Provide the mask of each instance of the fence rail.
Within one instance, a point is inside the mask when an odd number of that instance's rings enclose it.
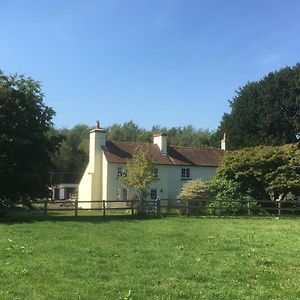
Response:
[[[258,201],[246,201],[242,202],[233,200],[231,201],[209,200],[192,200],[186,201],[161,199],[153,200],[146,200],[142,205],[139,201],[133,200],[110,200],[88,201],[81,201],[76,200],[48,200],[31,202],[32,210],[42,212],[45,217],[51,212],[74,212],[74,216],[78,216],[81,211],[97,211],[105,217],[107,214],[124,212],[127,214],[135,215],[144,212],[148,214],[158,215],[162,214],[201,215],[213,215],[217,216],[244,215],[248,216],[259,215],[274,215],[278,216],[287,215],[300,216],[300,201],[272,201],[268,200]],[[8,209],[0,212],[12,211]],[[85,204],[91,204],[87,208]]]

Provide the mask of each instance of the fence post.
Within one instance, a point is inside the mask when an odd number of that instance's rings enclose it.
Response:
[[[44,203],[44,216],[47,216],[47,207],[48,201],[47,199]]]
[[[134,215],[134,200],[130,200],[131,202],[131,215]]]
[[[279,199],[278,204],[278,216],[282,215],[281,214],[281,202]]]
[[[159,217],[161,213],[161,209],[160,200],[158,197],[157,202],[157,214]]]
[[[190,202],[191,201],[187,200],[187,216],[191,215],[190,214]]]
[[[103,216],[107,215],[106,214],[106,206],[105,202],[107,201],[103,200],[102,203],[103,212]]]
[[[250,202],[248,200],[247,205],[248,216],[251,216],[250,206]]]
[[[78,215],[78,197],[76,197],[75,200],[75,217],[79,216]]]

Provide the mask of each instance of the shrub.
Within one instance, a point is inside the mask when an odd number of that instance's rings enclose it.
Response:
[[[240,192],[240,186],[237,182],[230,180],[215,177],[209,181],[208,186],[208,190],[211,197],[217,200],[208,204],[208,212],[211,214],[230,214],[245,213],[250,207],[251,211],[252,211],[258,207],[258,205],[248,194]]]
[[[181,203],[187,205],[189,201],[191,203],[191,207],[189,211],[189,213],[195,214],[203,212],[203,210],[206,206],[208,200],[209,201],[207,186],[207,183],[200,179],[196,179],[198,180],[191,180],[184,183],[177,197]]]

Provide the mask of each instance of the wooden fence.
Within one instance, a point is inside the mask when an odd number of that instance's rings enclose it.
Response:
[[[150,200],[146,201],[142,209],[138,201],[134,200],[110,200],[88,201],[79,201],[77,198],[73,201],[66,200],[52,201],[42,201],[43,207],[43,212],[45,216],[52,211],[74,211],[74,216],[78,216],[78,212],[83,211],[97,211],[101,212],[103,216],[107,216],[107,212],[116,212],[123,211],[130,212],[131,216],[137,214],[142,211],[148,214],[153,214],[160,215],[160,208],[161,210],[160,200]],[[85,208],[80,205],[85,206],[85,204],[90,204],[91,207]]]
[[[255,201],[241,202],[237,201],[203,200],[194,200],[186,201],[159,199],[146,201],[142,209],[140,203],[135,200],[114,200],[92,201],[80,201],[76,200],[63,200],[55,201],[49,200],[34,202],[32,204],[32,210],[41,212],[45,217],[51,212],[72,212],[76,218],[82,211],[99,211],[99,215],[104,216],[114,214],[124,214],[135,215],[141,212],[153,215],[165,215],[178,214],[192,216],[190,215],[209,216],[222,216],[243,215],[247,216],[264,215],[272,215],[281,216],[285,215],[300,216],[300,201]],[[93,207],[83,207],[87,204]]]

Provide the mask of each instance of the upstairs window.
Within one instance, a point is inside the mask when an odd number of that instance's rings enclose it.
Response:
[[[182,168],[181,173],[181,178],[184,179],[190,179],[190,169],[188,168]]]
[[[155,168],[154,171],[154,177],[155,179],[159,179],[159,173],[157,168]]]
[[[123,168],[124,167],[118,167],[117,173],[117,177],[126,176],[126,174]]]

